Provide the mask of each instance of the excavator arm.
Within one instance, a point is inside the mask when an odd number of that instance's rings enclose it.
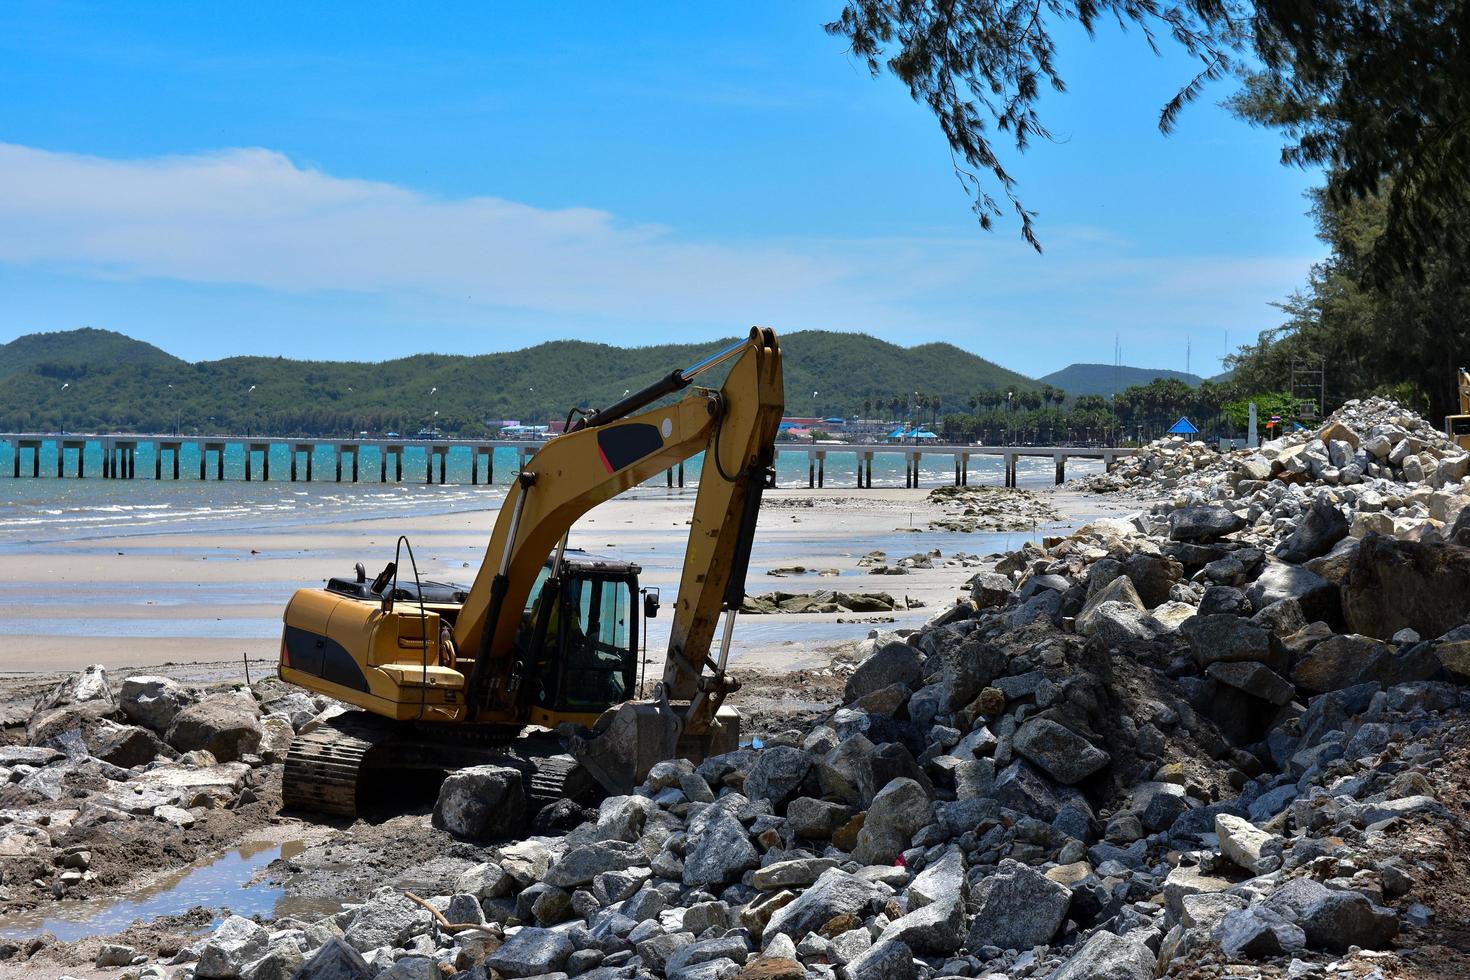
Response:
[[[465,695],[469,713],[504,708],[522,683],[514,641],[530,592],[549,554],[559,553],[574,522],[595,506],[702,452],[704,456],[659,699],[677,704],[677,726],[668,724],[668,706],[659,715],[665,735],[657,740],[665,759],[674,753],[666,730],[688,737],[707,733],[724,698],[736,686],[724,676],[732,623],[743,597],[745,575],[762,490],[773,479],[774,443],[784,405],[780,349],[773,331],[755,327],[747,338],[585,419],[568,432],[551,440],[531,458],[504,500],[480,568],[454,627],[455,648],[475,654]],[[731,366],[719,390],[690,386],[694,378],[727,362]],[[710,659],[710,648],[722,611],[727,619],[718,658]],[[648,407],[665,396],[687,388],[685,396],[666,407]],[[607,716],[598,725],[600,749],[609,750]]]

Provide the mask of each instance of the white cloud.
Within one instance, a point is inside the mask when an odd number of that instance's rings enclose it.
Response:
[[[1003,363],[1065,361],[1066,351],[1016,353],[1039,343],[1034,327],[1053,329],[1055,338],[1092,338],[1126,326],[1253,330],[1261,324],[1240,322],[1299,283],[1311,257],[1143,256],[1108,228],[1049,229],[1047,255],[1039,258],[1008,234],[865,239],[799,238],[710,242],[589,208],[543,209],[496,197],[444,198],[383,182],[336,177],[261,148],[124,161],[0,143],[0,262],[42,265],[94,277],[247,285],[286,294],[338,291],[380,296],[400,307],[417,296],[429,306],[499,307],[550,316],[615,318],[640,323],[745,324],[863,329],[901,340],[951,339]]]

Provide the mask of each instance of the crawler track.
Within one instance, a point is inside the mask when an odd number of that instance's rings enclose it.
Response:
[[[447,772],[474,765],[497,764],[521,770],[530,815],[566,796],[586,803],[599,793],[594,779],[563,751],[555,735],[537,734],[516,737],[497,732],[435,728],[422,730],[406,723],[395,723],[356,710],[339,716],[309,734],[298,735],[290,747],[284,769],[282,792],[283,808],[351,819],[358,816],[360,792],[376,771],[408,769]]]

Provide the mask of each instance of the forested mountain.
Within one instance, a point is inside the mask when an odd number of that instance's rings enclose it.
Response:
[[[1106,364],[1074,363],[1065,368],[1039,378],[1038,382],[1050,384],[1072,395],[1113,395],[1130,387],[1147,385],[1156,379],[1177,379],[1191,385],[1198,385],[1202,379],[1196,375],[1172,370],[1128,367]]]
[[[627,349],[578,341],[555,341],[516,351],[471,356],[426,354],[377,363],[303,361],[258,356],[189,363],[115,332],[85,329],[24,336],[0,347],[0,430],[33,430],[227,431],[322,435],[385,431],[414,432],[428,423],[467,437],[486,433],[486,420],[514,419],[533,424],[563,418],[572,405],[603,405],[723,346],[735,338]],[[788,415],[868,414],[940,417],[967,404],[977,392],[1037,389],[1038,383],[947,343],[905,348],[859,334],[805,331],[782,335]]]

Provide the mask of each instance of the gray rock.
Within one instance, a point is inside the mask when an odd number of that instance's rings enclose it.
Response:
[[[1364,894],[1353,891],[1335,891],[1310,878],[1296,878],[1288,882],[1265,899],[1262,906],[1277,912],[1303,929],[1309,946],[1318,949],[1341,951],[1352,945],[1368,948],[1385,948],[1398,933],[1398,919],[1391,910],[1374,905]]]
[[[798,941],[837,915],[848,913],[862,917],[870,907],[883,903],[888,893],[879,886],[839,869],[834,868],[823,873],[814,884],[807,888],[793,901],[773,913],[762,935],[766,945],[777,935],[785,935]]]
[[[819,781],[823,794],[845,803],[865,808],[870,803],[878,787],[873,786],[873,757],[876,751],[874,745],[861,734],[853,734],[845,738],[830,752],[816,763]]]
[[[974,950],[989,945],[1005,949],[1025,950],[1050,942],[1064,918],[1071,901],[1071,892],[1067,887],[1024,865],[1008,859],[1002,862],[997,872],[981,884],[983,891],[979,910],[972,922],[967,945]]]
[[[450,774],[441,785],[432,820],[433,824],[459,837],[482,840],[513,836],[523,829],[525,821],[525,799],[520,772],[514,768],[492,765],[483,765],[462,769]]]
[[[780,808],[791,796],[805,779],[810,767],[810,760],[806,753],[799,749],[785,746],[777,746],[762,751],[754,764],[746,774],[743,791],[745,796],[753,800],[769,800],[773,807]]]
[[[1095,747],[1083,737],[1052,720],[1038,717],[1026,721],[1013,738],[1013,748],[1017,753],[1063,784],[1072,785],[1095,773],[1107,765],[1110,760],[1109,753]]]
[[[1242,590],[1226,585],[1215,585],[1206,589],[1196,613],[1201,616],[1218,614],[1243,615],[1249,616],[1252,612],[1249,601]]]
[[[1143,612],[1146,608],[1131,580],[1125,576],[1119,576],[1099,588],[1090,591],[1086,603],[1075,619],[1075,629],[1078,634],[1084,636],[1093,636],[1098,630],[1098,622],[1096,614],[1099,607],[1108,602],[1119,602],[1131,607],[1137,612]]]
[[[180,751],[207,750],[221,762],[238,761],[242,756],[255,753],[260,745],[263,734],[259,711],[252,699],[235,694],[213,694],[178,711],[167,731],[166,742]]]
[[[941,955],[955,952],[963,945],[966,937],[963,902],[956,896],[930,903],[890,922],[879,937],[878,943],[893,942],[905,944],[912,952],[922,955]]]
[[[359,952],[338,937],[333,936],[327,939],[294,976],[292,980],[372,980],[377,971],[370,967]]]
[[[878,648],[872,655],[862,662],[848,679],[844,691],[844,701],[849,704],[866,695],[896,683],[911,687],[921,678],[922,671],[919,650],[902,641],[892,641]]]
[[[827,870],[837,866],[837,860],[830,858],[794,858],[765,865],[754,872],[751,883],[754,887],[763,890],[775,890],[785,888],[800,888],[815,882],[819,876]]]
[[[1176,510],[1169,516],[1169,538],[1174,541],[1202,544],[1212,542],[1246,527],[1245,520],[1223,507],[1215,506],[1194,506]]]
[[[572,888],[590,883],[599,874],[610,871],[619,871],[649,863],[647,856],[639,844],[614,840],[595,842],[571,848],[546,871],[543,879],[545,883],[561,888]]]
[[[599,806],[595,835],[598,840],[618,840],[626,842],[635,842],[640,838],[648,816],[659,811],[658,805],[646,797],[630,795],[607,797]]]
[[[1225,662],[1221,661],[1210,664],[1207,670],[1208,675],[1223,683],[1275,705],[1281,706],[1289,703],[1295,695],[1295,689],[1292,684],[1261,663],[1247,661]]]
[[[790,802],[786,813],[787,826],[796,836],[818,840],[830,839],[832,833],[850,819],[853,812],[850,807],[809,797],[800,797]]]
[[[486,966],[509,978],[531,977],[559,971],[573,951],[573,944],[568,935],[561,931],[531,927],[522,927],[484,961]]]
[[[177,714],[195,700],[189,691],[176,681],[162,676],[138,675],[123,679],[119,699],[119,706],[130,719],[158,733],[167,732]]]
[[[1302,950],[1306,945],[1306,937],[1303,930],[1280,914],[1268,908],[1243,908],[1227,912],[1213,931],[1225,954],[1233,960],[1245,957],[1258,959],[1273,957]]]
[[[973,576],[971,597],[977,609],[986,609],[1005,604],[1013,590],[1009,578],[996,572],[982,571]]]
[[[889,782],[874,798],[858,836],[853,858],[861,864],[890,864],[909,846],[915,832],[933,822],[931,802],[923,786],[911,779],[900,777]]]
[[[1144,943],[1130,936],[1119,936],[1103,929],[1092,935],[1048,980],[1153,980],[1156,957],[1154,952]]]
[[[1056,818],[1062,807],[1062,802],[1056,791],[1046,778],[1024,761],[1017,760],[996,776],[994,788],[994,797],[1002,806],[1048,822]]]
[[[1246,593],[1257,613],[1269,605],[1285,599],[1296,599],[1307,621],[1333,619],[1339,603],[1337,587],[1326,579],[1302,566],[1273,561],[1268,563],[1256,580],[1247,588]]]
[[[263,956],[268,949],[269,937],[267,930],[252,920],[236,915],[232,915],[218,926],[201,948],[194,976],[201,978],[231,978],[239,976],[247,964]]]
[[[1203,668],[1217,662],[1253,661],[1268,662],[1272,660],[1269,635],[1266,630],[1250,621],[1228,613],[1193,617],[1185,622],[1181,627],[1197,663]]]
[[[749,840],[740,821],[726,814],[719,814],[708,822],[685,858],[682,878],[684,885],[699,886],[719,885],[739,878],[742,872],[760,866],[760,856]]]
[[[1339,541],[1348,536],[1350,528],[1349,522],[1339,509],[1320,497],[1297,523],[1293,532],[1275,548],[1274,554],[1284,561],[1298,564],[1324,555]]]
[[[1255,874],[1262,874],[1272,869],[1262,867],[1263,859],[1279,853],[1280,842],[1270,834],[1257,828],[1247,820],[1222,812],[1215,817],[1215,827],[1219,840],[1221,853],[1238,866]]]
[[[481,900],[507,896],[511,893],[513,884],[511,877],[496,863],[483,863],[469,868],[458,876],[455,887],[456,892],[470,894]]]
[[[383,946],[398,947],[404,946],[414,934],[428,929],[430,915],[426,910],[391,890],[380,890],[353,913],[343,932],[344,941],[361,952],[365,953]]]
[[[844,971],[849,980],[917,980],[918,972],[913,960],[913,953],[903,942],[879,940],[860,956],[847,964]]]

